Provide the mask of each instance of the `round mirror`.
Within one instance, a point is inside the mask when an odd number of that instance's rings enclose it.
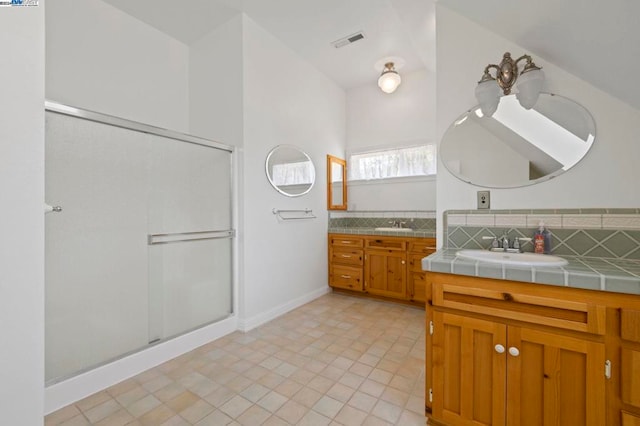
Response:
[[[279,145],[272,149],[267,156],[266,161],[266,173],[269,181],[274,188],[282,194],[291,197],[301,196],[309,192],[313,186],[315,181],[315,169],[310,157],[304,152],[295,146],[289,145]]]
[[[588,152],[595,138],[595,124],[591,115],[584,107],[565,97],[543,93],[534,107],[528,110],[522,107],[514,95],[503,96],[495,113],[490,117],[483,117],[479,105],[460,116],[445,132],[440,147],[441,159],[447,169],[458,178],[468,183],[484,187],[505,188],[525,186],[541,182],[560,175],[578,163]]]

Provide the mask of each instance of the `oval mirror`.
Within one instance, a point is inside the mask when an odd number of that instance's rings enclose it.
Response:
[[[443,137],[440,148],[441,159],[447,169],[458,178],[468,183],[484,187],[505,188],[525,186],[545,181],[564,173],[580,161],[590,149],[595,138],[595,124],[591,115],[584,107],[565,97],[542,92],[534,108],[527,110],[521,106],[514,95],[503,96],[495,113],[490,117],[483,117],[479,105],[462,115],[448,128]]]
[[[310,157],[303,150],[291,145],[278,145],[269,152],[266,159],[266,173],[269,181],[274,188],[282,194],[291,197],[301,196],[309,192],[315,183],[315,169]]]

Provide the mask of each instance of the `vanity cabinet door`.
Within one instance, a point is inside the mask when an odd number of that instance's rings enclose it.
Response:
[[[365,290],[371,294],[402,299],[406,298],[406,252],[393,250],[383,251],[378,251],[372,250],[365,253]]]
[[[433,399],[432,410],[433,418],[446,424],[465,425],[507,425],[511,426],[572,425],[599,426],[605,424],[605,378],[604,374],[605,354],[604,343],[543,331],[533,328],[514,326],[467,316],[433,311],[434,330],[432,344]]]
[[[604,343],[600,343],[539,330],[532,328],[509,326],[507,332],[507,425],[575,425],[596,426],[605,424],[605,378],[604,374],[605,350]]]
[[[499,426],[505,424],[506,356],[496,352],[496,345],[505,345],[507,328],[504,324],[453,314],[434,311],[433,316],[434,328],[432,348],[433,393],[432,414],[435,419],[451,425],[492,425]]]

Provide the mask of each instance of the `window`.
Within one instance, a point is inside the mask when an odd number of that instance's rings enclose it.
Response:
[[[310,161],[304,161],[302,162],[293,162],[273,165],[272,172],[273,175],[272,180],[276,186],[283,186],[307,184],[313,184],[314,176],[312,164]]]
[[[436,144],[425,145],[381,150],[361,153],[355,153],[350,155],[348,168],[349,174],[349,180],[366,180],[383,179],[403,177],[415,177],[436,175]]]

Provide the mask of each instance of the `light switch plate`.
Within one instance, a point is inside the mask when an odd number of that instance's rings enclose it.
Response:
[[[477,191],[477,208],[480,209],[489,209],[490,207],[490,191]]]

